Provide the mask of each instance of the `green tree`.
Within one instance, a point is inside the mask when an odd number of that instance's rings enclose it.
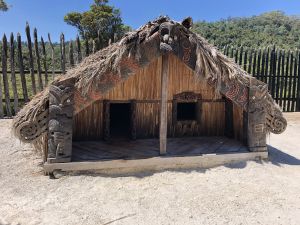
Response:
[[[7,11],[8,9],[8,5],[7,4],[4,0],[0,0],[0,11]]]
[[[90,5],[90,10],[82,13],[76,12],[71,12],[64,16],[64,20],[66,23],[77,28],[81,36],[90,39],[100,39],[99,41],[102,45],[107,45],[109,39],[116,41],[115,38],[117,39],[121,37],[129,28],[123,24],[120,14],[120,10],[115,8],[112,6],[108,5],[108,0],[94,0],[94,4]]]
[[[230,18],[214,22],[199,21],[195,23],[193,29],[207,39],[212,43],[218,46],[223,46],[227,45],[236,46],[245,46],[254,48],[265,47],[275,45],[280,48],[293,49],[300,48],[300,17],[294,16],[288,16],[280,11],[274,11],[265,13],[258,16],[235,18]]]

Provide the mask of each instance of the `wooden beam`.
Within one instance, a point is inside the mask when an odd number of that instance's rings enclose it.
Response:
[[[208,168],[223,165],[227,163],[233,163],[250,160],[268,159],[268,152],[242,152],[244,153],[220,154],[208,154],[193,156],[169,157],[164,156],[162,157],[155,157],[144,159],[136,159],[126,160],[122,159],[114,160],[103,160],[91,162],[79,162],[59,163],[55,163],[51,164],[46,162],[44,165],[44,170],[46,174],[51,173],[56,170],[66,171],[89,171],[93,170],[98,171],[102,173],[114,173],[150,171],[157,171],[167,169],[175,169]]]
[[[160,111],[160,154],[162,155],[166,154],[167,140],[167,106],[168,80],[168,60],[169,56],[170,55],[166,54],[162,56],[162,62],[161,81],[161,92]]]

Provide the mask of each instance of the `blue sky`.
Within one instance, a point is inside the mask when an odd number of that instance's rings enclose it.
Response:
[[[208,0],[150,0],[146,1],[138,0],[111,0],[110,3],[121,10],[124,23],[136,28],[153,19],[160,15],[167,15],[175,20],[179,20],[190,15],[195,21],[199,20],[214,21],[231,16],[232,17],[251,16],[274,10],[280,10],[289,15],[300,15],[300,0]],[[15,33],[20,32],[24,40],[24,30],[26,21],[28,21],[32,29],[35,27],[38,29],[38,34],[46,37],[48,31],[54,40],[58,40],[60,32],[64,32],[67,40],[76,36],[77,32],[74,28],[64,23],[63,18],[65,14],[71,11],[77,11],[81,12],[88,9],[93,0],[7,0],[7,3],[12,6],[8,12],[0,14],[0,35],[7,34],[11,32]]]

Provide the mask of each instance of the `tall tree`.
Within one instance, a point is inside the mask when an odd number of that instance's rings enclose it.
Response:
[[[0,11],[7,11],[8,9],[8,5],[7,4],[4,0],[0,0]]]
[[[68,24],[74,26],[77,28],[81,36],[90,39],[101,39],[99,40],[103,45],[107,44],[110,39],[114,40],[115,37],[120,38],[128,28],[122,22],[120,14],[120,10],[112,6],[108,5],[108,0],[94,0],[94,3],[90,6],[90,10],[82,13],[76,12],[71,12],[64,16],[64,21]]]

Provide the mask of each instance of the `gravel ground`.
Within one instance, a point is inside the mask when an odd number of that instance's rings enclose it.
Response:
[[[262,224],[266,225],[287,224],[300,224],[300,114],[287,114],[289,124],[286,132],[280,135],[271,135],[269,139],[270,147],[270,161],[254,162],[254,161],[235,164],[231,164],[210,169],[175,171],[168,171],[156,173],[140,173],[133,176],[104,176],[92,174],[68,175],[58,179],[50,179],[42,174],[41,161],[33,152],[29,145],[20,144],[11,134],[10,130],[11,120],[0,120],[0,224],[43,225],[111,224],[115,225],[126,224],[181,224]]]

